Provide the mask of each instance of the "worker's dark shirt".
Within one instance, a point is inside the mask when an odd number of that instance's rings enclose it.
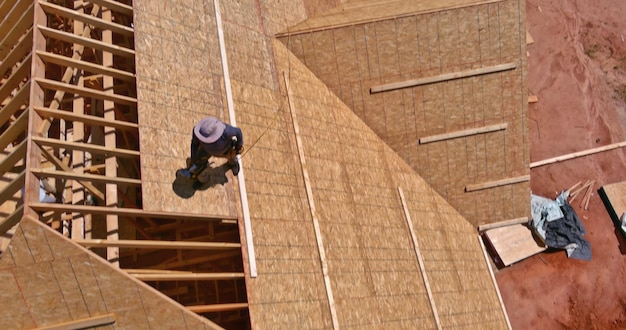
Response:
[[[232,138],[234,135],[237,139],[234,145],[235,149],[240,149],[243,144],[243,138],[241,129],[225,124],[224,132],[220,138],[214,142],[209,144],[202,143],[196,138],[194,133],[194,142],[199,142],[203,149],[208,155],[215,156],[222,156],[228,153],[233,147],[233,142]]]

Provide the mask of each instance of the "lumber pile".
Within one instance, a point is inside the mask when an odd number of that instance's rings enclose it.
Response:
[[[581,186],[580,186],[582,182],[580,181],[567,190],[569,193],[569,198],[568,202],[572,205],[574,201],[579,195],[583,195],[582,199],[579,204],[580,209],[588,210],[588,207],[590,199],[593,194],[594,187],[596,180],[588,180]]]

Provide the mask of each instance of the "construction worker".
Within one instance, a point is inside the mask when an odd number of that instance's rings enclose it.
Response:
[[[237,176],[239,172],[239,162],[235,157],[243,151],[243,138],[241,129],[229,125],[214,117],[206,117],[199,121],[193,129],[191,145],[191,157],[188,164],[189,170],[192,173],[194,166],[200,168],[205,166],[210,156],[227,158],[229,167],[232,171],[233,175]]]

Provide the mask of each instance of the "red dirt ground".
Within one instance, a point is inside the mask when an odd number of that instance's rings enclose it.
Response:
[[[528,49],[530,55],[528,80],[530,92],[538,96],[539,102],[529,105],[529,128],[531,148],[531,162],[626,140],[626,18],[626,2],[622,0],[527,0],[527,28],[535,41]],[[586,239],[591,243],[593,256],[591,261],[568,259],[564,251],[541,253],[497,272],[496,277],[513,329],[626,329],[626,243],[616,230],[596,191],[602,185],[626,180],[626,150],[622,148],[532,169],[531,174],[531,186],[533,193],[551,198],[579,181],[596,180],[595,189],[589,204],[589,210],[583,210],[579,205],[580,197],[572,204],[587,230]]]

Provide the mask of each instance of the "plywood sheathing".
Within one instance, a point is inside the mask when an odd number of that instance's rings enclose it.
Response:
[[[0,311],[0,328],[34,328],[111,313],[115,313],[115,323],[108,328],[155,328],[170,327],[194,329],[222,329],[211,322],[192,313],[147,285],[110,266],[105,260],[73,243],[34,219],[24,218],[20,223],[7,250],[0,259],[0,290],[4,293],[0,298],[3,307]]]
[[[185,167],[185,160],[190,154],[191,131],[199,119],[211,115],[228,121],[224,94],[221,61],[213,6],[208,3],[192,7],[178,2],[166,2],[155,6],[152,2],[137,1],[134,9],[135,15],[138,109],[140,127],[141,167],[142,174],[143,208],[152,211],[158,211],[236,215],[235,196],[230,172],[223,178],[224,184],[217,184],[209,189],[197,191],[189,198],[181,198],[173,189],[176,169]],[[217,159],[214,166],[222,165],[224,160]]]
[[[525,120],[527,108],[525,82],[526,60],[524,56],[525,44],[523,1],[507,0],[491,2],[459,2],[457,6],[442,6],[382,20],[344,25],[331,25],[327,28],[283,35],[279,39],[369,126],[461,213],[474,224],[496,222],[505,219],[527,216],[529,199],[529,183],[521,183],[484,192],[464,193],[464,185],[528,174],[529,158]],[[514,62],[519,65],[513,70],[381,93],[369,94],[372,86],[463,71]],[[431,145],[420,145],[416,142],[422,137],[491,125],[507,122],[507,130],[439,142]],[[374,17],[383,17],[382,12],[377,13],[378,3],[364,1],[358,10]]]

